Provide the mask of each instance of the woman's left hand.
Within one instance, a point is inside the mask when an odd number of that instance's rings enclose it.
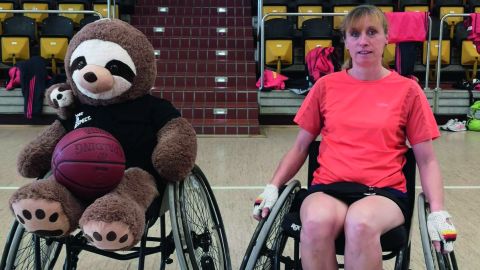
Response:
[[[427,221],[427,226],[430,238],[438,252],[442,251],[443,253],[447,253],[453,251],[453,242],[455,241],[457,236],[457,232],[451,220],[451,215],[446,211],[436,211],[429,214]]]

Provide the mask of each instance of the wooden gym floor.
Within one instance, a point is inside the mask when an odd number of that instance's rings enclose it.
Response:
[[[251,213],[253,202],[271,176],[278,162],[294,140],[297,130],[294,126],[277,126],[275,127],[262,127],[262,135],[253,137],[237,137],[199,136],[198,140],[199,144],[197,162],[212,186],[225,224],[233,269],[238,269],[257,222],[251,218]],[[446,207],[453,217],[459,233],[455,248],[459,269],[470,270],[480,269],[480,234],[477,233],[480,222],[480,215],[478,209],[480,205],[480,168],[479,164],[480,142],[480,133],[470,132],[459,132],[455,133],[443,132],[441,137],[434,144],[441,167],[445,185]],[[15,188],[32,180],[20,178],[16,171],[16,156],[22,146],[33,138],[44,127],[34,126],[1,126],[0,131],[0,199],[0,253],[3,253],[4,244],[12,218],[7,202]],[[80,255],[79,269],[136,269],[137,263],[133,261],[117,261],[86,253]],[[415,214],[413,224],[411,269],[425,269],[420,241],[417,219]],[[158,256],[147,257],[147,265],[145,269],[157,269]],[[306,175],[305,165],[295,178],[305,183]],[[392,269],[392,262],[386,262],[383,269]],[[178,269],[175,263],[167,267],[167,269]],[[57,263],[56,269],[61,269],[61,263]]]

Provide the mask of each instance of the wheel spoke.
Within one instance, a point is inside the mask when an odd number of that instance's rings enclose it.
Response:
[[[206,180],[198,175],[192,173],[183,183],[183,189],[180,189],[180,206],[187,244],[191,249],[191,258],[199,269],[203,269],[202,265],[209,264],[206,267],[211,264],[212,269],[225,269],[226,265],[224,248],[226,244],[223,232],[223,226],[217,218],[221,214],[216,212],[213,200],[213,194],[209,194],[209,191],[206,186]]]

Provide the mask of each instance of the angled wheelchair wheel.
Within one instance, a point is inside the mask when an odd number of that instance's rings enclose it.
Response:
[[[35,255],[36,257],[35,249],[39,249],[39,263],[42,269],[48,270],[53,269],[62,247],[62,244],[52,239],[48,239],[36,236],[30,233],[26,232],[22,225],[21,225],[16,221],[14,221],[3,253],[0,269],[4,269],[9,270],[13,269],[17,270],[22,269],[28,270],[31,269],[35,269]]]
[[[176,219],[172,224],[172,227],[177,248],[177,254],[180,263],[185,263],[181,269],[191,269],[195,270],[200,269],[231,269],[231,264],[229,250],[224,226],[216,200],[205,176],[199,168],[195,166],[190,175],[183,181],[170,186],[169,194],[170,200],[170,205],[175,205],[174,209],[170,208],[171,220]],[[178,247],[181,247],[180,252]]]
[[[287,185],[281,193],[271,212],[267,218],[259,223],[255,233],[251,240],[241,266],[241,270],[245,269],[249,270],[254,269],[273,269],[276,255],[276,250],[278,249],[279,241],[282,241],[281,234],[282,229],[281,224],[285,216],[289,211],[295,196],[301,186],[299,181],[294,180]]]
[[[418,211],[419,225],[421,237],[422,246],[427,270],[458,270],[456,259],[453,251],[448,254],[443,254],[436,251],[430,240],[427,227],[427,217],[430,212],[429,205],[423,193],[418,194]]]

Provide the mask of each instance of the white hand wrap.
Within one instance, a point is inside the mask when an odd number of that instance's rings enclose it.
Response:
[[[446,211],[436,211],[438,212],[433,212],[428,215],[427,226],[429,234],[431,241],[441,241],[443,244],[443,250],[447,252],[453,251],[453,243],[456,239],[457,233],[455,228],[451,221],[451,215]]]
[[[255,216],[261,216],[261,215],[263,208],[267,208],[271,209],[277,200],[278,198],[278,188],[272,184],[268,184],[265,188],[264,190],[255,200],[253,212],[254,217]]]

